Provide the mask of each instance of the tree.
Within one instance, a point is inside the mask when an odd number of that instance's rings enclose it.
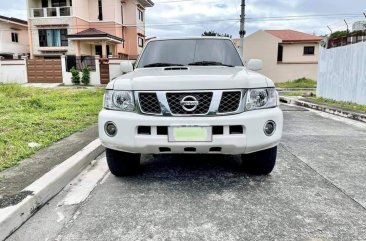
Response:
[[[222,34],[223,33],[219,33],[215,31],[211,30],[212,31],[206,31],[201,35],[204,36],[214,36],[225,37],[232,38],[232,35],[230,35],[226,33]]]

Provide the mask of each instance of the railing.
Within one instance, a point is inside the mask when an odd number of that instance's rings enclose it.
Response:
[[[77,56],[79,57],[68,55],[70,56],[66,56],[66,71],[69,72],[72,67],[76,68],[77,70],[82,71],[84,68],[89,67],[91,71],[95,71],[96,69],[95,56]]]
[[[60,7],[42,8],[32,8],[31,10],[31,14],[32,18],[50,18],[63,17],[67,17],[72,16],[72,7],[70,6],[66,6],[64,7]]]
[[[365,34],[342,37],[331,39],[328,42],[327,48],[334,48],[344,46],[366,41],[366,33],[363,33]]]

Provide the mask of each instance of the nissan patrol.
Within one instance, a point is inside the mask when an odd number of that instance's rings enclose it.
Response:
[[[99,134],[101,142],[106,148],[107,161],[111,172],[117,176],[131,175],[139,169],[141,154],[216,154],[241,155],[241,166],[253,174],[269,174],[275,166],[278,145],[282,136],[283,114],[279,107],[279,97],[272,80],[256,72],[262,68],[262,62],[258,60],[250,60],[245,66],[232,40],[227,38],[213,37],[158,39],[148,42],[135,65],[134,71],[131,62],[121,63],[121,70],[125,73],[108,84],[104,98],[104,107],[99,116]]]

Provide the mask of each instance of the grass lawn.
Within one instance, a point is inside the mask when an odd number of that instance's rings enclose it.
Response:
[[[350,102],[337,101],[329,99],[327,99],[319,97],[307,97],[306,99],[316,104],[327,105],[327,106],[336,107],[344,109],[353,110],[357,111],[364,112],[366,113],[366,105],[361,105]]]
[[[296,80],[280,83],[275,83],[276,87],[279,88],[316,88],[317,84],[317,82],[313,80],[305,78],[301,78]]]
[[[102,88],[81,89],[71,88],[46,89],[22,87],[19,85],[0,85],[0,171],[13,166],[23,159],[28,157],[40,149],[49,145],[54,142],[66,137],[88,126],[97,122],[97,116],[102,107],[102,98],[104,91]],[[40,144],[33,149],[27,145],[32,142]]]
[[[302,91],[283,91],[279,92],[280,95],[287,96],[302,96],[306,94],[308,92]]]

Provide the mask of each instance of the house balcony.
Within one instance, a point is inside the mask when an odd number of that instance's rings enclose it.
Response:
[[[62,7],[58,7],[40,8],[32,8],[31,11],[31,17],[34,18],[53,18],[68,17],[72,16],[72,7],[70,6],[66,6]]]

